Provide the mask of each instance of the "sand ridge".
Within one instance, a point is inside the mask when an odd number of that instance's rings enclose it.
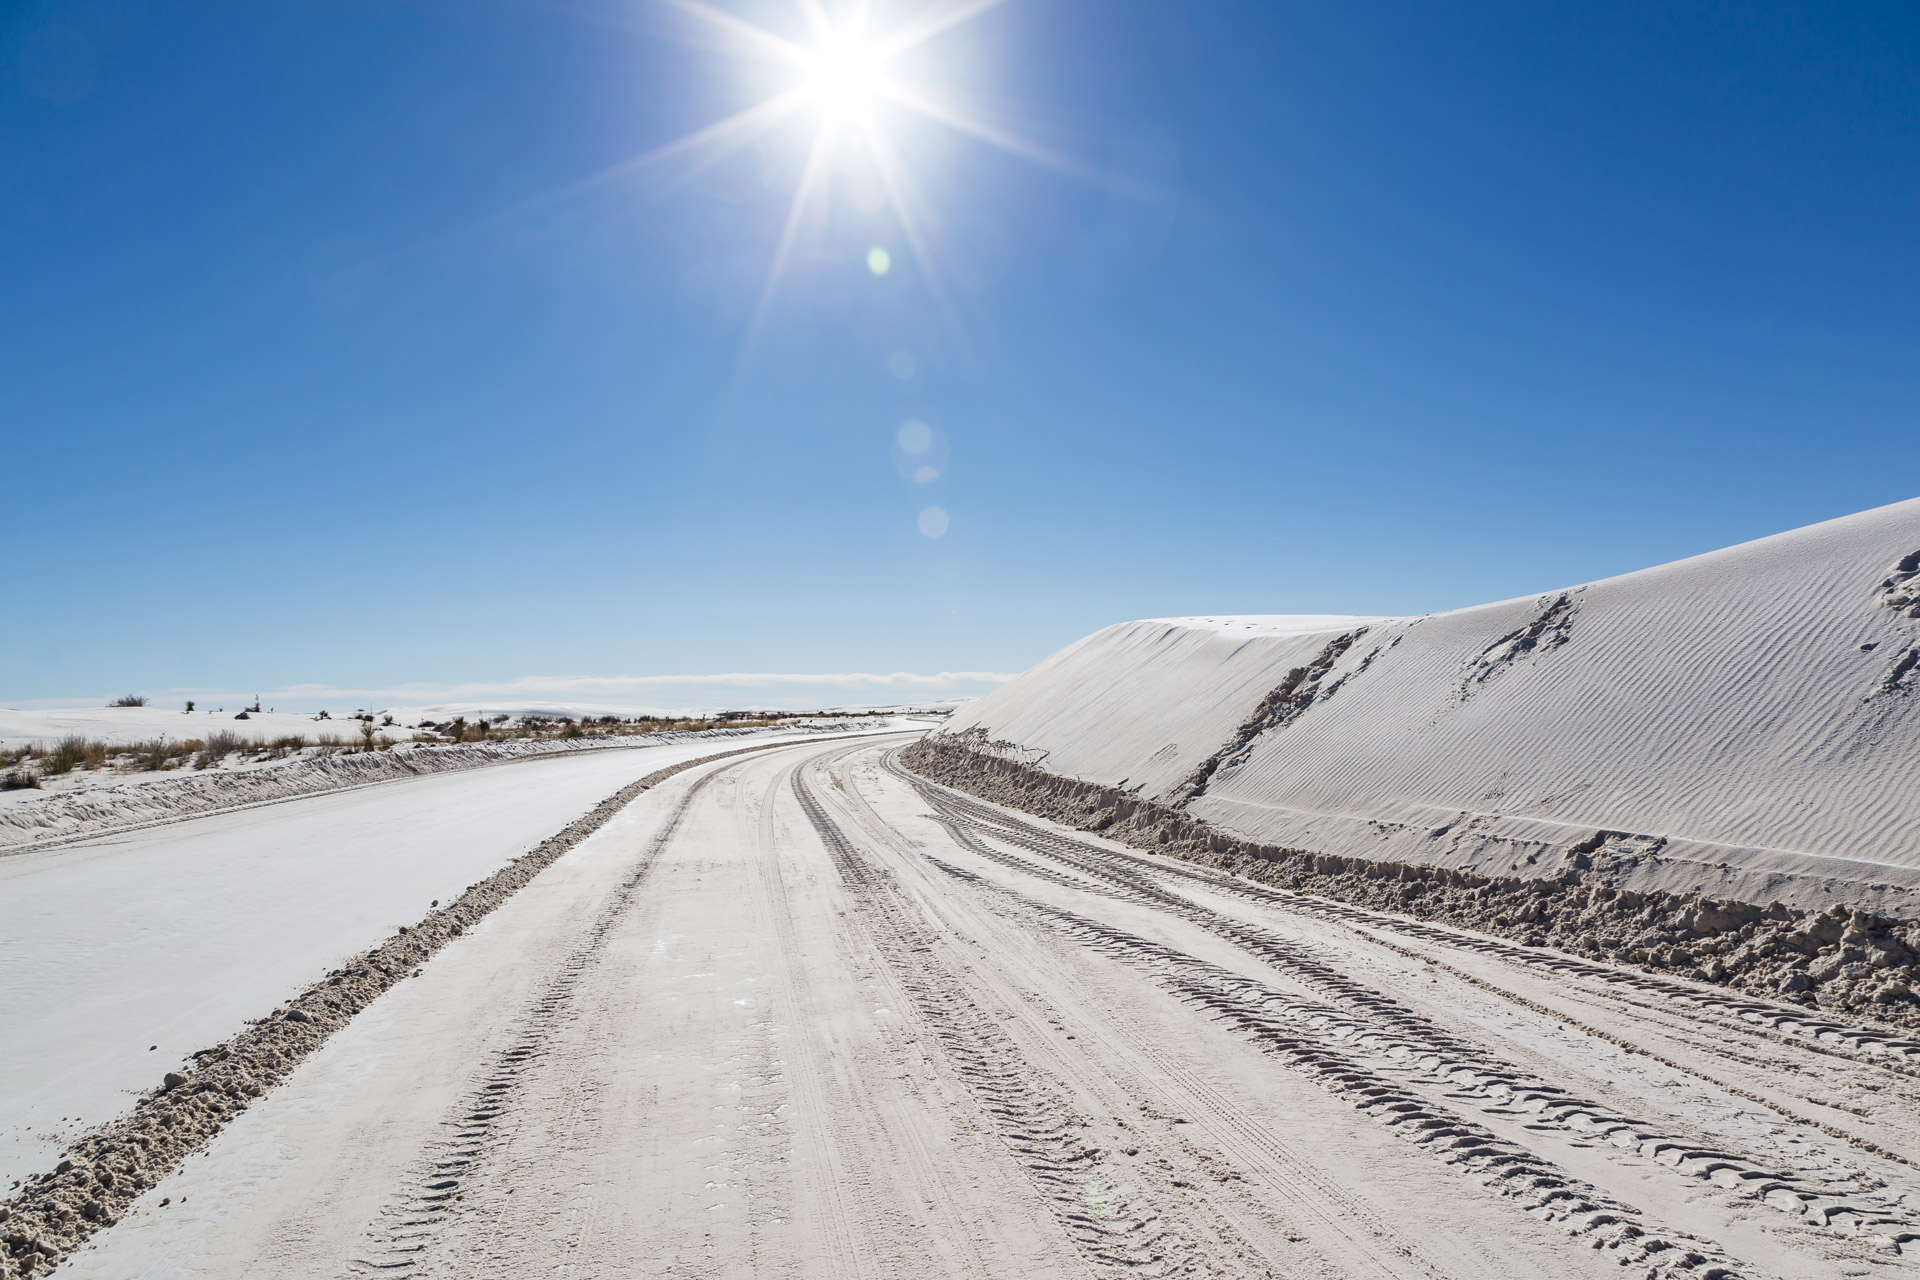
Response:
[[[983,732],[1005,758],[1180,809],[1213,830],[1252,844],[1507,876],[1556,878],[1582,859],[1619,887],[1819,910],[1837,904],[1904,919],[1920,911],[1920,608],[1920,499],[1605,581],[1442,614],[1236,631],[1220,619],[1120,623],[1079,641],[954,714],[946,733]]]

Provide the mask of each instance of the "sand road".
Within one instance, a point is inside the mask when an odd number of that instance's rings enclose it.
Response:
[[[914,780],[892,761],[894,741],[798,745],[689,770],[648,792],[358,1017],[59,1271],[85,1277],[888,1277],[1285,1276],[1290,1277],[1865,1276],[1920,1270],[1903,1247],[1920,1238],[1920,1083],[1904,1057],[1858,1041],[1808,1039],[1764,1015],[1528,951],[1255,887],[1035,821]]]
[[[73,840],[51,849],[0,852],[0,1185],[54,1164],[68,1139],[121,1113],[138,1091],[324,974],[328,967],[379,941],[519,855],[628,782],[663,766],[714,753],[711,739],[514,760],[497,765],[394,781]]]

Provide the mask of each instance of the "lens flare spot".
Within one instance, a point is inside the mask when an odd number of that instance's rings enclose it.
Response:
[[[948,530],[950,521],[947,511],[939,507],[928,507],[920,512],[917,518],[918,529],[926,537],[933,539],[941,538]]]
[[[932,466],[921,466],[913,473],[913,479],[918,483],[928,483],[938,478],[939,470]]]
[[[887,364],[889,371],[895,378],[903,381],[912,377],[917,367],[917,362],[913,354],[905,350],[895,350],[888,358]]]
[[[896,442],[903,453],[916,456],[926,453],[931,446],[933,439],[932,428],[923,422],[916,420],[909,420],[900,427],[896,434]]]
[[[891,253],[883,246],[874,246],[868,250],[865,261],[868,269],[874,276],[885,276],[890,272],[892,261]]]

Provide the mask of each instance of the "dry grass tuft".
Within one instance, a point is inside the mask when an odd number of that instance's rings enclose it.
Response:
[[[51,775],[63,775],[69,773],[85,758],[89,745],[88,739],[80,735],[66,735],[59,740],[52,749],[44,754],[42,768],[45,773]]]
[[[191,749],[187,743],[174,741],[163,736],[146,742],[132,744],[130,751],[135,768],[142,771],[160,771],[172,767],[175,762],[191,754]]]
[[[218,764],[228,756],[246,748],[249,742],[240,735],[225,729],[211,732],[202,744],[195,766],[203,769]]]

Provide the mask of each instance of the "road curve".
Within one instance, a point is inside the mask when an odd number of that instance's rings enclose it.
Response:
[[[53,1166],[72,1139],[124,1112],[133,1096],[190,1065],[188,1055],[217,1044],[343,962],[533,848],[620,788],[663,767],[768,740],[745,735],[731,739],[697,738],[535,757],[314,795],[63,842],[59,847],[0,855],[0,1184]]]
[[[1852,1044],[1812,1040],[1677,995],[1554,967],[1549,956],[1273,891],[1063,830],[926,783],[899,769],[887,744],[813,743],[699,767],[650,790],[353,1021],[60,1271],[84,1277],[613,1276],[926,1276],[1823,1277],[1919,1271],[1920,1136],[1913,1069]]]

